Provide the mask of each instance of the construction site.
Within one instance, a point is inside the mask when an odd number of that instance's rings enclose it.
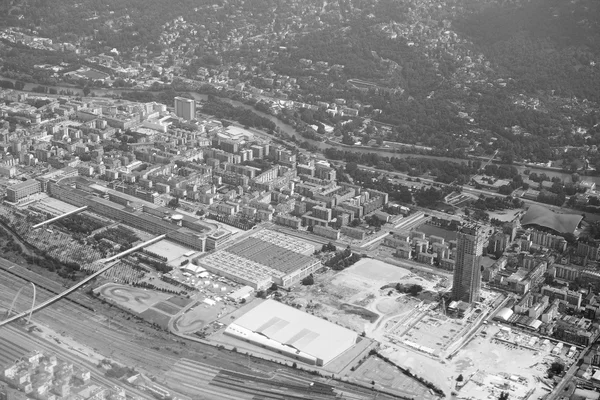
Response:
[[[472,356],[474,365],[486,364],[484,346],[476,347],[477,354],[471,349],[482,340],[490,340],[490,332],[480,333],[489,326],[482,323],[504,302],[505,296],[483,289],[482,300],[476,307],[469,308],[463,315],[447,314],[442,295],[448,291],[451,285],[450,277],[441,270],[439,274],[415,268],[409,263],[404,267],[370,259],[365,259],[338,273],[326,272],[316,275],[316,283],[312,286],[295,288],[283,301],[303,308],[308,312],[339,324],[381,342],[381,353],[394,362],[438,387],[448,394],[456,390],[455,381],[466,362],[462,357],[466,353]],[[360,372],[365,370],[362,366],[347,374],[352,379],[366,379]],[[420,292],[412,294],[397,289],[419,285]],[[500,361],[496,372],[511,372]],[[531,388],[534,381],[529,380]]]

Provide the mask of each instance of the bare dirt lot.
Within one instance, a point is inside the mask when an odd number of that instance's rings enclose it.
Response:
[[[431,274],[412,272],[407,269],[376,260],[370,259],[363,259],[352,266],[340,272],[329,271],[316,277],[317,284],[310,286],[302,286],[294,289],[285,301],[290,304],[297,304],[304,307],[306,311],[338,323],[360,333],[371,331],[390,315],[401,314],[410,310],[423,300],[419,297],[414,298],[403,294],[399,294],[394,288],[397,282],[406,285],[418,284],[424,289],[423,296],[427,297],[426,293],[435,293],[435,288],[443,278]]]
[[[540,399],[548,393],[549,383],[545,378],[550,364],[558,358],[550,353],[554,344],[544,345],[540,344],[536,350],[531,350],[515,345],[497,340],[497,335],[500,330],[499,326],[488,325],[483,327],[475,337],[450,360],[437,360],[419,352],[392,345],[384,349],[382,353],[398,364],[408,368],[417,375],[431,381],[447,393],[456,390],[458,399],[473,399],[490,400],[497,399],[501,391],[508,391],[511,399],[523,399],[530,395],[529,399]],[[516,333],[519,339],[510,339],[529,341],[532,335]],[[464,376],[463,386],[457,386],[456,378],[460,375]],[[569,359],[563,354],[558,356],[568,367]],[[485,334],[480,333],[485,330]]]
[[[351,374],[351,379],[368,385],[373,383],[375,388],[381,387],[394,390],[404,396],[411,397],[415,399],[426,400],[438,398],[430,394],[429,389],[414,379],[403,374],[395,367],[376,357],[370,357]]]
[[[502,335],[499,326],[488,326],[486,330],[486,336],[479,335],[466,346],[452,361],[455,371],[462,374],[467,382],[459,392],[459,398],[496,399],[500,392],[500,387],[505,387],[504,391],[508,391],[511,399],[524,399],[531,392],[531,399],[538,399],[549,392],[543,388],[549,388],[548,384],[543,381],[551,362],[560,359],[569,366],[569,359],[563,355],[556,356],[551,354],[554,343],[543,344],[540,340],[533,350],[495,339]],[[532,336],[524,333],[511,334],[510,340],[529,341]],[[469,384],[469,378],[474,382]]]

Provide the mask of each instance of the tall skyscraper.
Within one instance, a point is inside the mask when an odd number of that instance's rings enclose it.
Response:
[[[481,259],[483,251],[483,245],[484,241],[483,230],[480,226],[474,224],[463,227],[459,232],[457,240],[456,261],[453,282],[452,296],[453,300],[460,300],[471,303],[479,301],[481,285]]]
[[[181,97],[175,97],[174,101],[175,113],[178,117],[182,118],[189,121],[194,120],[196,112],[195,100]]]

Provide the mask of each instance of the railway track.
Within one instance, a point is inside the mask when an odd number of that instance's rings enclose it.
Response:
[[[84,359],[71,354],[50,342],[44,341],[34,336],[24,335],[22,331],[17,327],[13,326],[8,326],[3,333],[3,339],[9,346],[13,346],[24,349],[35,349],[50,354],[56,354],[59,359],[73,364],[78,367],[88,369],[91,374],[91,379],[93,382],[108,388],[116,386],[122,386],[122,382],[108,378],[101,374],[94,364]],[[153,396],[131,387],[126,387],[127,391],[141,399],[148,400],[154,400]]]
[[[50,281],[45,278],[30,271],[18,265],[9,262],[3,259],[0,259],[0,269],[9,274],[21,279],[25,283],[29,282],[34,283],[36,287],[44,290],[54,296],[60,294],[64,289],[60,284]],[[72,302],[80,306],[94,311],[94,309],[89,301],[79,293],[75,292],[64,297],[65,300]]]
[[[175,394],[193,394],[193,400],[250,400],[262,398],[272,400],[323,400],[336,398],[336,390],[357,400],[373,398],[373,393],[338,382],[335,386],[313,383],[312,377],[300,378],[294,373],[294,379],[289,379],[292,370],[273,373],[275,367],[265,362],[253,363],[253,369],[264,369],[265,373],[253,371],[240,363],[239,355],[220,351],[210,346],[189,343],[189,354],[197,358],[203,354],[204,363],[189,361],[177,374],[172,374],[184,360],[179,355],[186,347],[176,342],[176,338],[166,339],[166,335],[147,328],[146,324],[134,324],[125,320],[132,317],[121,310],[111,309],[80,293],[71,293],[71,301],[62,299],[39,311],[33,317],[33,322],[37,322],[71,338],[76,342],[86,345],[103,356],[157,377],[157,382],[173,390]],[[10,271],[17,267],[0,258],[0,306],[11,303],[18,289],[31,280],[38,286],[38,302],[53,297],[59,285],[25,269]],[[117,383],[96,372],[94,364],[50,341],[44,340],[36,335],[24,333],[19,327],[7,325],[0,329],[10,333],[12,343],[28,350],[38,349],[52,352],[74,364],[82,365],[94,372],[94,381],[105,386],[113,386]],[[137,390],[133,393],[144,400],[152,398],[149,394]],[[153,349],[171,347],[179,349],[172,354]],[[106,312],[112,313],[113,317],[107,316]],[[26,306],[20,305],[20,312]],[[378,398],[390,398],[382,395]]]

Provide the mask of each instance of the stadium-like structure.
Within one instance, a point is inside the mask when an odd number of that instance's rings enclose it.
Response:
[[[535,226],[548,229],[558,234],[565,233],[574,233],[582,219],[582,215],[576,214],[559,214],[552,211],[545,207],[538,205],[531,205],[521,220],[521,225],[526,226]]]

